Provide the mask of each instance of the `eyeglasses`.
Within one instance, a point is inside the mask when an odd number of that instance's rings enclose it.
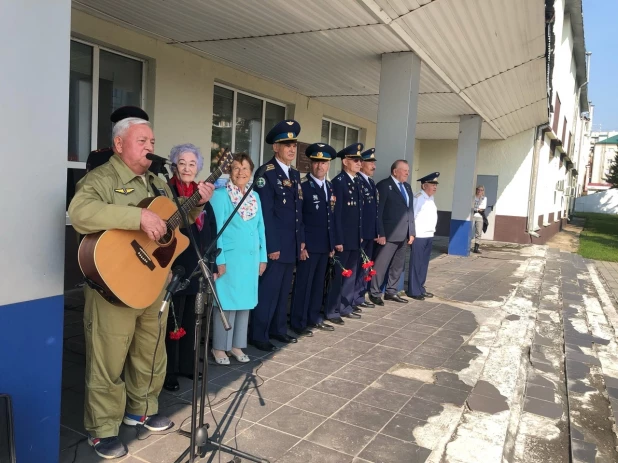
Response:
[[[358,163],[362,162],[362,159],[354,158],[350,158],[348,159],[356,163],[358,162]]]

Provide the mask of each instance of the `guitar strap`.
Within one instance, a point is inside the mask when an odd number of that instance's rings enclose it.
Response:
[[[153,192],[155,198],[156,197],[161,196],[161,194],[157,187],[155,186],[153,180],[152,182],[152,178],[150,181],[150,185]]]

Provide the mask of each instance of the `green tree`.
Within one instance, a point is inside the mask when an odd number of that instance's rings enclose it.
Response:
[[[608,183],[611,184],[611,188],[618,188],[618,152],[614,158],[614,159],[610,165],[609,171],[607,176],[604,180]]]

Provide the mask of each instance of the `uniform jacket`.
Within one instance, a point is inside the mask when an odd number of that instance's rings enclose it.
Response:
[[[308,173],[301,181],[301,186],[303,194],[303,205],[302,209],[303,225],[303,232],[304,240],[308,253],[330,253],[335,247],[333,220],[332,218],[333,212],[331,204],[331,198],[333,195],[332,184],[325,180],[328,193],[328,197],[326,197],[323,187],[319,187]]]
[[[371,177],[368,178],[368,182],[360,173],[357,175],[363,200],[362,238],[365,240],[372,240],[378,237],[378,205],[379,197],[375,183]]]
[[[360,248],[361,240],[362,216],[362,198],[358,184],[358,179],[355,183],[346,172],[344,170],[332,180],[332,185],[334,200],[334,215],[333,219],[335,226],[335,245],[343,245],[344,250],[356,250]]]
[[[161,194],[173,200],[169,186],[161,179],[150,171],[146,172],[147,187],[141,177],[132,172],[129,167],[115,154],[108,162],[86,174],[78,183],[76,187],[76,193],[69,206],[68,213],[74,228],[79,234],[89,234],[111,229],[134,230],[139,230],[141,221],[141,208],[136,207],[141,200]],[[202,210],[204,206],[196,206],[189,211],[189,219],[193,223]],[[182,202],[187,198],[178,198]],[[157,191],[153,192],[153,184]]]
[[[265,164],[267,169],[263,175],[264,182],[258,181],[256,190],[260,197],[266,236],[267,254],[280,251],[279,263],[295,263],[300,254],[300,247],[302,240],[302,191],[300,185],[300,174],[295,168],[290,167],[289,172],[290,178],[288,178],[274,157]]]
[[[409,236],[416,236],[413,203],[413,194],[410,185],[404,181],[404,186],[408,195],[408,206],[396,182],[390,176],[376,184],[380,199],[378,207],[378,232],[380,236],[385,236],[387,241],[392,242],[408,241]]]
[[[236,213],[219,239],[217,245],[221,250],[216,260],[217,265],[226,265],[226,272],[216,280],[216,288],[223,310],[245,310],[252,309],[257,305],[258,297],[259,262],[267,262],[266,242],[260,197],[256,195],[258,206],[258,211],[255,217],[246,221],[241,218],[240,214]],[[215,189],[211,202],[217,222],[217,230],[219,230],[233,211],[234,207],[226,188]]]

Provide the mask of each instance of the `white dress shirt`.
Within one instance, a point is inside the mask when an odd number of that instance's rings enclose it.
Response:
[[[320,180],[311,174],[309,174],[310,176],[317,185],[324,191],[326,198],[328,198],[328,192],[326,186],[326,180]]]
[[[416,235],[417,238],[426,238],[433,237],[435,233],[438,216],[436,207],[433,196],[428,196],[422,189],[420,192],[414,195],[413,201]]]
[[[282,162],[277,158],[275,157],[276,162],[280,165],[288,179],[290,178],[289,173],[290,166],[287,165]]]
[[[406,190],[405,185],[403,182],[399,182],[396,178],[391,175],[391,177],[397,186],[398,189],[401,193],[400,184],[403,186],[403,189],[405,197],[406,205],[410,206],[409,205],[409,197],[407,193],[407,188]]]
[[[478,212],[479,208],[481,210],[485,210],[487,207],[487,198],[483,195],[480,199],[475,196],[474,205],[474,209],[478,211],[473,214],[475,218],[476,217],[482,218],[482,215]]]

